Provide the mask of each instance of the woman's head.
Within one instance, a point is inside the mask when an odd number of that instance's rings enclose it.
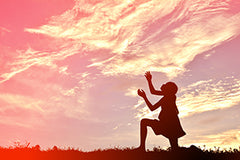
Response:
[[[161,88],[162,91],[164,95],[175,95],[177,93],[178,89],[177,85],[173,82],[167,82],[167,83],[162,85]]]

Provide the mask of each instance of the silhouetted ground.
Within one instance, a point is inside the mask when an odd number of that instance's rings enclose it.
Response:
[[[182,148],[178,151],[162,150],[164,149],[154,148],[153,151],[143,152],[139,152],[134,150],[130,148],[120,149],[117,148],[101,150],[97,150],[89,152],[85,152],[74,149],[69,148],[64,150],[54,147],[48,150],[41,150],[39,145],[33,147],[26,147],[4,148],[0,148],[0,159],[3,160],[13,160],[11,159],[18,160],[54,160],[216,160],[240,160],[240,151],[236,149],[232,150],[225,151],[215,150],[204,150],[204,151],[194,146],[189,147],[191,148]]]

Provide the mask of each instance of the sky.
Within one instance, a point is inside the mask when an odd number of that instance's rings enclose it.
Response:
[[[152,103],[157,102],[161,97],[150,94],[144,72],[151,71],[153,78],[153,83],[156,89],[168,81],[173,81],[178,85],[177,102],[181,123],[187,135],[179,139],[179,146],[187,146],[194,145],[204,147],[238,148],[240,141],[240,60],[240,1],[236,0],[121,0],[10,0],[0,0],[0,131],[0,146],[5,147],[30,142],[30,146],[39,145],[43,148],[50,148],[54,146],[78,148],[82,150],[92,150],[100,148],[123,147],[137,147],[139,143],[139,123],[142,118],[156,118],[161,109],[151,112],[137,93],[138,88],[143,88]],[[153,132],[149,127],[147,141],[147,148],[151,149],[155,146],[169,147],[169,141],[162,136],[155,136]]]

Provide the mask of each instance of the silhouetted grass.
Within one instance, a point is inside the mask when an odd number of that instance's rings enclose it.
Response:
[[[100,149],[89,152],[84,152],[80,150],[71,148],[65,149],[60,149],[55,146],[51,149],[45,150],[41,150],[39,145],[32,147],[27,146],[3,148],[0,148],[0,159],[13,160],[11,159],[18,160],[216,160],[240,160],[240,151],[236,149],[232,150],[224,150],[222,151],[218,149],[212,150],[202,150],[194,146],[187,148],[182,148],[178,151],[165,150],[160,148],[155,147],[152,151],[142,152],[136,151],[132,148],[125,148],[121,149],[119,148],[103,149],[105,150]]]

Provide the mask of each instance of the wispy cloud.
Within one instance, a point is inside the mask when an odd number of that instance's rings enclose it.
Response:
[[[1,84],[0,101],[1,107],[0,112],[1,119],[4,124],[12,122],[12,126],[15,122],[21,124],[29,124],[28,119],[18,120],[22,117],[21,113],[28,113],[32,115],[38,114],[35,119],[39,119],[40,121],[49,120],[49,117],[55,118],[64,117],[75,119],[83,119],[89,115],[89,112],[85,104],[88,99],[88,89],[91,88],[91,84],[87,83],[88,79],[90,79],[87,72],[76,75],[71,75],[73,74],[67,72],[65,67],[58,70],[57,68],[50,70],[47,68],[35,67],[27,70],[26,74],[21,74],[11,80]],[[14,112],[20,110],[18,114],[12,116],[11,114],[3,117],[2,114],[8,111],[8,110],[12,110]],[[33,126],[39,122],[36,120],[30,124]],[[63,71],[67,73],[58,73]],[[75,84],[71,84],[72,81]],[[69,83],[69,79],[71,82]]]
[[[205,135],[197,136],[197,142],[194,143],[194,145],[201,146],[201,147],[206,146],[206,148],[209,148],[214,149],[214,146],[216,150],[219,146],[221,150],[222,149],[225,149],[234,148],[238,149],[239,148],[240,138],[240,129],[232,129],[234,130],[230,130],[215,134],[209,135]],[[191,146],[192,142],[192,140],[190,143]]]
[[[0,93],[0,100],[1,108],[0,110],[1,124],[5,124],[13,126],[29,127],[31,128],[36,125],[42,124],[43,120],[41,116],[44,112],[44,110],[41,106],[45,103],[43,101],[38,99],[27,96],[20,95],[18,94]]]
[[[137,97],[138,96],[137,93],[138,88],[134,87],[130,87],[132,88],[128,88],[126,93],[125,94],[126,96]]]
[[[0,26],[0,36],[3,36],[7,33],[12,32],[8,29]]]
[[[217,1],[215,0],[201,1],[117,1],[110,1],[93,2],[80,1],[76,1],[74,8],[59,16],[54,16],[49,23],[38,28],[26,28],[27,32],[44,34],[56,38],[64,38],[73,40],[86,45],[89,50],[93,50],[103,48],[111,50],[108,54],[112,58],[99,61],[95,61],[89,66],[94,66],[101,70],[103,74],[111,75],[122,74],[132,74],[137,75],[141,74],[146,70],[158,71],[165,73],[170,77],[174,77],[185,71],[185,65],[194,59],[195,56],[208,50],[234,37],[239,34],[240,14],[231,11],[230,3],[227,1]]]
[[[180,112],[180,117],[184,117],[203,112],[231,107],[240,103],[240,80],[232,77],[228,77],[222,80],[214,80],[212,79],[208,80],[204,80],[193,83],[184,88],[182,88],[179,94],[180,95],[177,99],[177,102],[178,108]],[[148,108],[144,105],[143,101],[139,101],[137,105],[137,118],[145,117],[152,118],[156,118],[157,115],[159,111],[151,112]]]
[[[30,47],[25,50],[19,50],[16,54],[16,58],[9,62],[5,68],[8,68],[1,75],[1,82],[5,82],[15,75],[24,71],[34,65],[44,65],[56,67],[55,61],[62,60],[69,56],[76,54],[87,52],[92,55],[92,63],[87,67],[96,67],[105,75],[112,75],[125,74],[138,75],[147,70],[162,72],[171,78],[185,71],[185,65],[193,60],[195,56],[209,50],[225,41],[229,40],[239,34],[240,14],[231,11],[230,4],[226,1],[217,1],[213,0],[203,1],[170,1],[166,2],[162,1],[102,1],[96,2],[76,1],[75,6],[71,9],[58,16],[53,16],[48,24],[35,28],[26,28],[25,31],[32,33],[43,34],[55,38],[50,40],[46,38],[46,45],[51,46],[46,50],[40,50]],[[101,59],[91,51],[96,51],[100,49],[106,49],[108,52],[102,53]],[[3,28],[0,30],[9,31]],[[208,20],[206,22],[206,15]]]
[[[38,112],[43,112],[43,109],[42,109],[40,104],[43,102],[40,100],[34,99],[30,97],[14,94],[10,94],[2,93],[0,95],[0,100],[4,102],[6,105],[8,110],[9,108],[18,106],[22,108],[33,110],[40,111]],[[6,108],[1,108],[1,110],[6,109]]]
[[[81,97],[79,97],[79,93],[75,93],[77,88],[72,88],[74,89],[66,90],[62,89],[55,93],[55,96],[52,92],[50,97],[46,98],[46,97],[37,98],[33,98],[25,95],[9,94],[1,93],[0,95],[1,111],[0,109],[1,124],[13,125],[17,125],[25,127],[30,127],[34,128],[34,126],[39,125],[44,125],[48,120],[49,122],[49,117],[55,118],[64,117],[72,119],[83,119],[89,115],[88,111],[83,105],[86,100],[86,95],[81,94]]]
[[[17,74],[22,72],[28,69],[33,66],[48,66],[51,68],[58,68],[57,64],[56,66],[56,61],[59,61],[64,59],[69,56],[79,53],[78,51],[79,51],[81,45],[75,44],[71,44],[68,43],[64,44],[58,45],[59,48],[56,50],[52,49],[44,51],[34,50],[33,48],[29,47],[28,49],[24,50],[17,50],[15,54],[17,58],[13,58],[4,64],[4,68],[6,68],[0,76],[1,78],[0,84],[8,80]],[[63,68],[59,67],[59,72],[64,74],[66,72],[63,72]]]
[[[239,103],[240,101],[240,90],[239,88],[240,84],[240,80],[232,77],[227,77],[227,78],[220,80],[213,80],[199,81],[188,86],[181,91],[181,95],[178,99],[178,104],[180,112],[180,115],[184,117],[195,113],[198,113],[206,111],[213,110],[230,107],[235,105]]]

